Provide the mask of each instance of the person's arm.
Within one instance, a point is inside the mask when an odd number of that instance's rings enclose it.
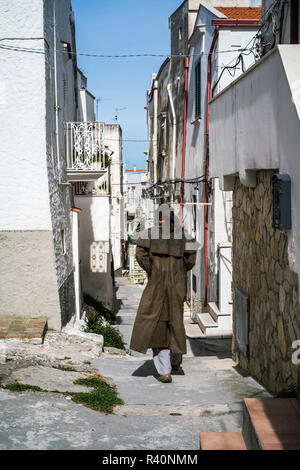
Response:
[[[137,245],[136,250],[136,259],[141,268],[145,270],[148,276],[152,275],[151,274],[151,269],[150,250],[147,248],[142,247]]]
[[[189,252],[185,252],[184,255],[184,262],[187,270],[188,272],[191,268],[192,269],[196,262],[196,251],[193,251]]]

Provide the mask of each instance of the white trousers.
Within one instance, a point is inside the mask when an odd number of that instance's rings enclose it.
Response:
[[[153,361],[156,369],[159,375],[171,374],[172,366],[177,366],[181,364],[182,360],[182,355],[180,354],[175,354],[173,353],[168,349],[153,348]]]

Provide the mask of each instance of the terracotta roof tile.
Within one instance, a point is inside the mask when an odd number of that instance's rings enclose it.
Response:
[[[221,7],[217,6],[213,8],[215,8],[223,14],[229,19],[252,19],[257,20],[261,19],[262,13],[262,7]]]

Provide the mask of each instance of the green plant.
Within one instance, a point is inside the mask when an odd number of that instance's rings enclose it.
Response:
[[[114,406],[120,404],[124,404],[123,400],[120,399],[117,395],[116,389],[110,386],[100,378],[98,376],[94,376],[89,378],[81,378],[74,381],[74,384],[83,385],[94,388],[91,392],[82,393],[82,392],[69,394],[74,402],[80,403],[94,410],[101,411],[108,413],[112,413]]]
[[[84,330],[85,332],[98,334],[103,336],[104,340],[104,346],[113,347],[125,350],[125,344],[123,340],[123,337],[119,330],[112,326],[109,322],[105,324],[99,313],[94,313],[96,314],[91,314],[87,317],[86,322],[86,326]]]
[[[18,383],[13,383],[3,386],[4,390],[5,389],[15,392],[32,391],[39,392],[44,392],[46,391],[40,388],[41,387],[26,384]]]
[[[84,302],[89,306],[93,307],[94,311],[87,313],[86,320],[86,324],[83,332],[99,334],[103,336],[104,340],[104,346],[113,347],[125,350],[125,345],[122,335],[116,327],[115,329],[113,325],[115,322],[115,317],[114,313],[105,307],[102,302],[95,299],[88,294],[83,294]]]

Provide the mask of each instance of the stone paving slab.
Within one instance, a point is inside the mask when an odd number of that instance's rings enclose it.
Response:
[[[43,342],[44,335],[47,327],[47,318],[34,318],[30,319],[26,318],[19,318],[13,317],[11,318],[0,318],[0,340],[8,340],[14,338],[31,341],[37,344]]]
[[[242,377],[226,360],[222,367],[215,367],[215,358],[209,367],[210,358],[202,358],[198,357],[184,358],[182,368],[185,375],[173,375],[171,384],[163,384],[156,379],[157,372],[151,359],[133,358],[129,361],[125,358],[103,357],[93,361],[91,365],[106,377],[111,377],[117,386],[120,396],[126,404],[133,404],[190,405],[229,404],[241,400],[245,397],[269,396],[263,387],[250,377]]]
[[[199,432],[239,430],[241,425],[239,418],[236,414],[222,415],[218,417],[202,416],[202,418],[189,416],[126,416],[106,415],[74,403],[56,394],[35,393],[31,392],[21,393],[15,393],[0,390],[0,450],[150,450],[199,450]]]
[[[86,378],[91,376],[91,374],[81,372],[65,371],[52,367],[47,367],[39,365],[35,365],[14,370],[2,382],[3,385],[14,383],[20,383],[30,385],[37,386],[44,390],[64,392],[90,392],[92,388],[80,385],[75,385],[73,382],[80,378]]]
[[[160,416],[177,415],[197,417],[206,416],[217,416],[227,414],[230,412],[229,406],[225,404],[201,406],[197,405],[162,405],[156,404],[154,405],[119,405],[114,408],[114,414],[122,416]]]
[[[80,369],[81,373],[98,373],[111,383],[116,384],[119,396],[126,404],[115,408],[115,414],[106,415],[70,401],[60,394],[31,392],[17,393],[0,390],[0,449],[36,449],[137,450],[198,450],[200,445],[199,440],[200,432],[240,432],[242,427],[243,397],[269,396],[263,387],[250,377],[239,374],[231,359],[231,340],[204,340],[191,338],[187,340],[187,353],[184,357],[181,374],[173,375],[173,382],[169,384],[159,383],[152,359],[152,351],[148,350],[146,355],[132,351],[125,356],[103,353],[99,357],[99,343],[83,338],[64,334],[47,334],[43,345],[25,344],[33,359],[43,355],[51,361],[63,359],[62,364],[78,362],[81,368],[87,361],[89,370]],[[34,369],[17,366],[16,378],[30,383],[35,378],[38,385],[45,379],[45,389],[56,382],[61,381],[62,391],[73,372],[64,372],[64,379],[55,372],[48,374],[38,368],[41,364],[32,364]],[[117,291],[120,300],[124,297],[133,301],[132,293],[139,297],[144,289],[126,285],[127,280],[122,280],[122,291]],[[118,328],[129,347],[132,325],[120,324]],[[135,313],[122,304],[117,316],[134,320]],[[5,377],[9,377],[13,368],[13,361],[0,367],[9,369]]]

